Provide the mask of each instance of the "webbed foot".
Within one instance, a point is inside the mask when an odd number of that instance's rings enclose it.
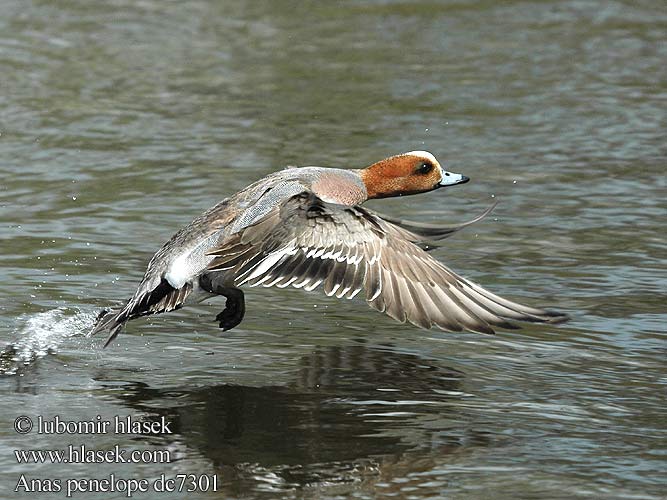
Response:
[[[199,281],[202,288],[207,291],[214,294],[225,296],[227,300],[225,309],[216,316],[216,321],[219,321],[219,326],[223,331],[227,331],[237,326],[243,320],[245,313],[245,303],[243,291],[234,287],[224,280],[224,275],[217,273],[209,273],[201,276]]]
[[[239,291],[241,295],[240,298],[236,297],[228,296],[225,309],[216,316],[216,321],[219,321],[219,326],[223,331],[227,331],[237,326],[243,320],[245,313],[245,303],[242,292]]]

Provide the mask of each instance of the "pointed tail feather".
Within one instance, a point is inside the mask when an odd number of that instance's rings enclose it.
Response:
[[[104,331],[110,332],[104,345],[105,348],[111,343],[120,332],[125,324],[130,318],[129,318],[125,309],[111,310],[107,310],[105,309],[99,314],[95,324],[92,329],[88,334],[88,336],[92,336]]]
[[[165,278],[156,287],[148,292],[136,295],[121,309],[111,310],[102,310],[93,328],[88,335],[91,336],[106,331],[110,333],[104,345],[106,348],[118,335],[127,321],[143,316],[172,311],[181,307],[194,288],[191,283],[187,283],[179,289],[174,289]]]

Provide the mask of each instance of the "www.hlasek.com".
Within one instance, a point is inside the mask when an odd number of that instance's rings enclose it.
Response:
[[[67,497],[89,493],[122,493],[128,498],[137,493],[150,492],[182,492],[189,493],[218,491],[218,480],[216,474],[161,474],[156,478],[150,479],[117,477],[114,472],[102,478],[36,478],[22,473],[17,481],[14,491],[20,493],[64,492]],[[98,449],[82,444],[71,444],[62,449],[27,449],[13,450],[17,464],[123,464],[170,463],[172,458],[172,449],[130,449],[115,445],[108,449]],[[81,435],[90,434],[156,435],[171,434],[170,424],[163,416],[158,420],[136,420],[129,416],[124,417],[116,416],[106,421],[99,415],[93,419],[84,421],[69,421],[56,416],[52,419],[45,419],[41,416],[34,418],[23,415],[15,418],[14,429],[19,434],[28,434],[34,431],[35,434]]]
[[[171,451],[167,449],[147,450],[129,450],[116,445],[112,448],[107,450],[91,449],[82,444],[77,446],[69,444],[66,449],[56,450],[13,450],[18,464],[30,463],[52,463],[56,464],[79,463],[165,463],[171,462]]]

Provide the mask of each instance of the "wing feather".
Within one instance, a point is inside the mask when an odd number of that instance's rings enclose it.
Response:
[[[403,230],[403,235],[407,240],[417,244],[421,248],[428,250],[442,246],[437,241],[444,239],[465,228],[483,219],[491,213],[497,205],[499,201],[496,201],[486,209],[479,215],[472,219],[463,223],[451,225],[440,225],[417,222],[396,218],[377,213],[374,214],[379,218]]]

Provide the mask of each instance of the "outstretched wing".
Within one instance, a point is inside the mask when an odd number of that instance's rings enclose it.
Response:
[[[461,277],[434,259],[415,243],[424,241],[425,228],[403,223],[403,227],[384,220],[372,212],[358,206],[345,206],[326,203],[311,193],[305,192],[287,199],[260,221],[234,234],[209,254],[215,256],[207,269],[231,271],[236,285],[294,287],[310,291],[321,285],[328,296],[352,298],[364,290],[366,299],[370,306],[402,322],[408,321],[422,328],[438,327],[450,331],[467,330],[493,334],[493,327],[517,328],[507,320],[555,323],[568,319],[565,315],[521,305],[502,298]]]
[[[433,224],[418,222],[395,218],[374,212],[375,216],[380,218],[385,221],[402,228],[419,237],[417,240],[410,240],[417,244],[423,249],[428,251],[443,245],[437,241],[444,239],[465,228],[483,219],[487,216],[494,210],[498,203],[497,200],[479,215],[472,219],[463,223],[448,225]]]

